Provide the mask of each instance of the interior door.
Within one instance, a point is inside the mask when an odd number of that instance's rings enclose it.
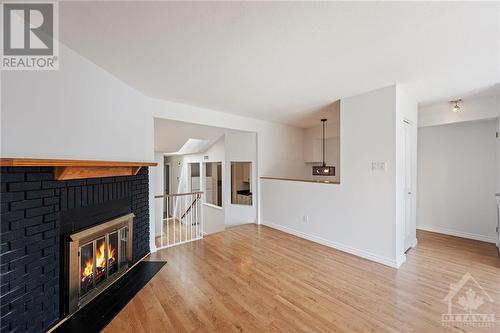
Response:
[[[496,229],[497,233],[497,246],[499,254],[500,254],[500,116],[497,120],[497,131],[496,135],[497,147],[497,191],[496,195],[497,203],[497,225]]]
[[[403,190],[403,218],[404,240],[404,249],[405,251],[411,247],[413,243],[412,228],[412,209],[413,199],[412,168],[412,124],[404,120],[403,125]]]

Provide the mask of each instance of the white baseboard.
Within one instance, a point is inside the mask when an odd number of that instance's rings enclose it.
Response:
[[[406,254],[404,253],[397,259],[395,268],[399,268],[405,261],[406,263]]]
[[[461,231],[444,228],[435,226],[427,225],[418,225],[416,229],[427,231],[459,237],[464,238],[481,241],[491,243],[495,243],[498,241],[493,237],[485,236]]]
[[[332,241],[316,236],[304,233],[300,231],[262,220],[261,224],[296,236],[305,239],[342,251],[388,266],[393,268],[397,268],[404,262],[406,258],[400,258],[396,263],[396,260],[383,257],[373,254],[367,251],[358,249],[347,245]]]

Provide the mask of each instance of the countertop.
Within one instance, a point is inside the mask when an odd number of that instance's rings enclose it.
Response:
[[[251,190],[238,190],[237,193],[239,195],[250,196],[253,194],[249,191]]]
[[[259,178],[261,179],[280,180],[287,181],[306,182],[312,183],[327,184],[340,184],[340,182],[339,181],[327,180],[322,180],[302,179],[287,178],[277,177],[273,177],[263,176]]]

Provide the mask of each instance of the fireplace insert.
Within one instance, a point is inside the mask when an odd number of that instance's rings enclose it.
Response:
[[[134,213],[130,213],[75,233],[66,236],[65,248],[66,262],[68,266],[66,276],[67,313],[68,316],[86,304],[127,271],[132,260],[132,242]]]

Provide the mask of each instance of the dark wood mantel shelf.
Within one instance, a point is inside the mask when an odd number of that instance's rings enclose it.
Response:
[[[0,166],[14,166],[35,167],[37,166],[54,167],[54,179],[59,180],[108,177],[117,176],[125,176],[136,175],[142,167],[152,166],[156,166],[158,163],[150,162],[133,162],[111,161],[81,160],[55,159],[43,159],[21,158],[0,158]]]

